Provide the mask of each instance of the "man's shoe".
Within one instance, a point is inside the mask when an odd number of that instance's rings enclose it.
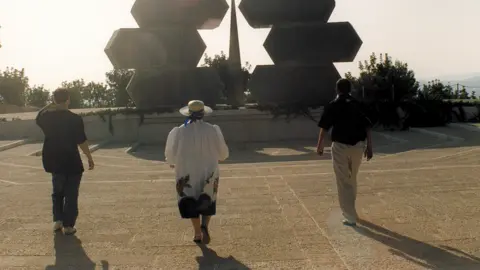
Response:
[[[65,227],[64,230],[64,234],[67,235],[73,235],[78,231],[73,227]]]
[[[56,233],[57,232],[63,229],[63,222],[61,221],[55,221],[54,224],[53,229]]]

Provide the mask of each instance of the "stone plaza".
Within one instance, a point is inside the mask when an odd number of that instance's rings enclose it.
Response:
[[[288,269],[324,269],[328,270],[385,269],[480,269],[480,198],[478,194],[480,187],[480,135],[474,130],[451,126],[399,132],[374,132],[375,159],[363,164],[359,177],[358,213],[364,221],[356,228],[342,226],[329,153],[320,158],[314,151],[315,140],[260,143],[230,143],[231,157],[222,164],[217,216],[211,221],[212,242],[207,246],[198,246],[192,242],[193,233],[189,220],[181,220],[178,213],[173,172],[163,161],[163,144],[137,144],[131,149],[131,144],[116,142],[105,144],[93,153],[96,164],[95,170],[85,172],[81,187],[78,233],[73,237],[51,232],[51,178],[42,169],[41,158],[32,154],[41,149],[41,143],[36,142],[6,147],[0,153],[0,269]],[[1,141],[0,145],[8,145],[13,141]]]

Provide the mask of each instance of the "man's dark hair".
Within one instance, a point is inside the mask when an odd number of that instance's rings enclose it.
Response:
[[[68,90],[64,88],[57,88],[53,93],[53,99],[56,104],[60,104],[64,103],[69,99],[70,95]]]
[[[352,86],[351,82],[347,79],[341,79],[337,81],[337,91],[341,94],[349,94],[351,91]]]

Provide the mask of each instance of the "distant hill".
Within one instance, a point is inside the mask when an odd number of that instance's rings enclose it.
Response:
[[[469,93],[470,92],[474,91],[478,94],[480,94],[480,74],[477,75],[472,77],[460,78],[456,77],[458,78],[447,76],[443,77],[439,77],[435,78],[437,79],[443,82],[443,83],[452,85],[455,89],[457,84],[459,84],[461,89],[464,85]],[[424,80],[426,79],[422,80],[419,80],[421,85],[425,84],[429,81],[434,80],[432,79]]]

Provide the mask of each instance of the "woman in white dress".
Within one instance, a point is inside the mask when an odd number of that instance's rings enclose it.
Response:
[[[229,150],[226,144],[221,130],[217,125],[213,125],[203,121],[204,116],[211,113],[212,109],[199,100],[189,101],[188,106],[180,109],[180,113],[188,117],[184,124],[179,127],[174,127],[169,134],[167,139],[165,151],[166,161],[173,168],[175,168],[176,180],[176,188],[179,210],[182,218],[191,220],[194,230],[194,242],[199,243],[203,241],[208,243],[209,239],[208,225],[211,217],[216,214],[216,200],[218,191],[219,175],[218,162],[226,159],[229,154]]]

